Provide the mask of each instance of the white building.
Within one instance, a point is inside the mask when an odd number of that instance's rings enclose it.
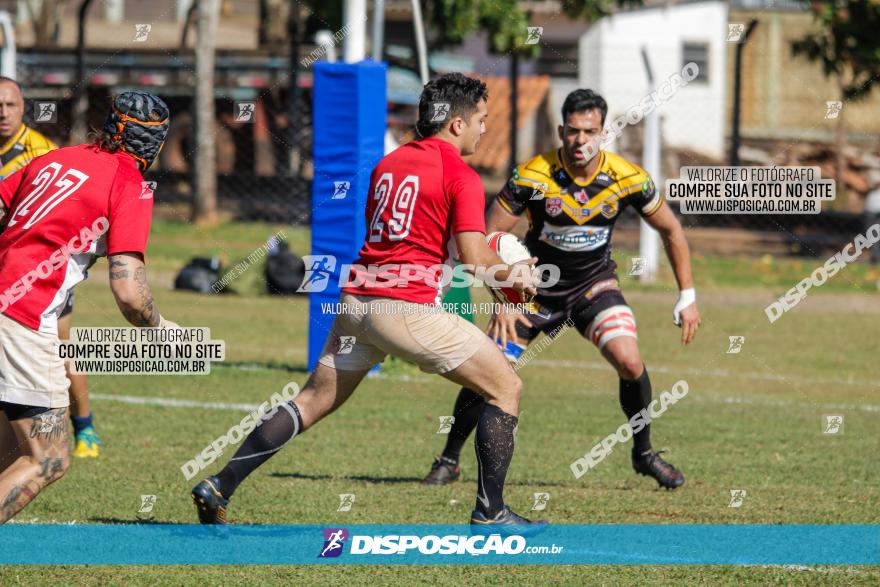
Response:
[[[672,146],[689,148],[720,159],[724,154],[725,128],[726,63],[728,28],[728,4],[721,1],[706,1],[645,8],[615,14],[594,24],[581,36],[579,44],[579,85],[601,93],[610,106],[606,123],[639,103],[655,89],[674,74],[680,75],[685,64],[693,61],[699,68],[699,76],[678,91],[658,109],[662,117],[663,141]],[[654,87],[650,89],[641,52],[643,46],[647,51],[654,77]]]

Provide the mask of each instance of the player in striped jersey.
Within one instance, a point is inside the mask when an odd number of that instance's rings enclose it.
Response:
[[[511,231],[524,212],[530,224],[524,242],[540,264],[554,264],[560,268],[560,281],[554,286],[539,289],[530,314],[512,313],[494,315],[490,323],[488,334],[499,343],[513,362],[540,332],[551,333],[567,322],[598,348],[619,375],[619,401],[628,420],[651,404],[651,384],[638,348],[635,318],[620,289],[615,263],[611,258],[611,235],[617,219],[625,208],[631,207],[661,235],[680,290],[680,298],[673,311],[674,323],[682,328],[681,343],[687,345],[693,340],[700,323],[692,280],[689,250],[682,228],[646,172],[640,167],[615,154],[599,149],[607,108],[604,98],[583,88],[570,93],[562,107],[563,123],[558,129],[562,147],[541,154],[517,167],[489,210],[486,232]],[[462,388],[453,410],[455,419],[442,455],[436,459],[424,484],[445,485],[460,477],[459,454],[482,409],[483,400],[471,390]],[[652,449],[649,424],[634,435],[632,462],[635,472],[655,478],[662,487],[675,488],[684,484],[684,475]]]

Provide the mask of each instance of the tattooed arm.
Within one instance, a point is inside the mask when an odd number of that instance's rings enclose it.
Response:
[[[139,254],[129,253],[119,253],[108,257],[109,264],[110,286],[120,310],[127,320],[133,325],[141,327],[155,327],[160,325],[161,317],[155,305],[150,287],[147,278],[145,266]]]

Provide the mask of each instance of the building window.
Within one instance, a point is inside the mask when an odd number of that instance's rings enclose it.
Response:
[[[691,62],[695,63],[699,69],[697,77],[690,83],[708,83],[708,61],[709,45],[704,43],[684,43],[682,53],[682,67]]]

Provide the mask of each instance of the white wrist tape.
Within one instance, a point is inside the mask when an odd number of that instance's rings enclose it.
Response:
[[[681,311],[697,301],[696,300],[695,288],[689,288],[680,291],[679,298],[673,310],[673,320],[675,325],[681,327],[681,322],[680,315]]]
[[[175,323],[165,319],[164,316],[160,315],[159,324],[155,327],[162,329],[180,329],[179,325]]]

